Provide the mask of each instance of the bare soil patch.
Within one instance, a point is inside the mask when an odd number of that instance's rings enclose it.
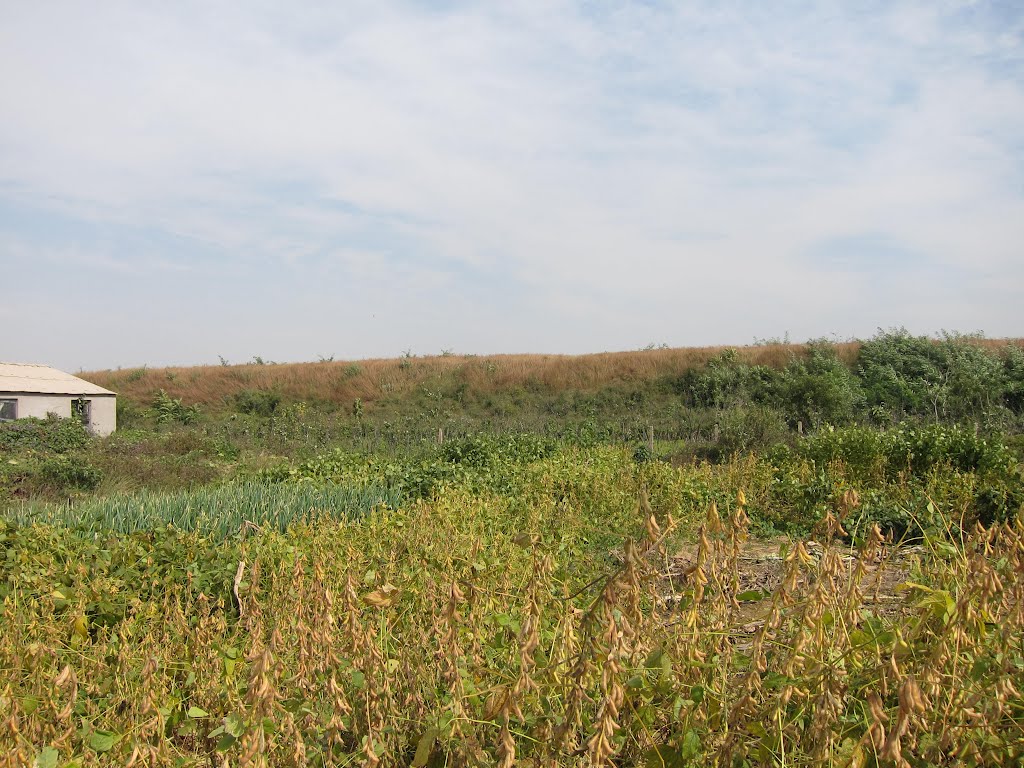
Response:
[[[783,538],[771,539],[751,539],[744,544],[738,563],[738,593],[749,593],[752,599],[740,600],[740,608],[735,617],[734,629],[739,635],[754,631],[768,612],[772,595],[782,584],[786,567],[785,556],[797,542]],[[906,600],[907,592],[898,588],[908,580],[914,563],[923,552],[920,546],[885,547],[867,567],[867,573],[861,584],[864,605],[880,618],[893,618],[911,613],[911,607]],[[694,544],[684,547],[672,556],[664,573],[666,603],[671,604],[681,590],[686,589],[687,576],[695,566],[698,546]],[[858,550],[847,546],[841,556],[846,575],[850,577],[858,558]],[[822,545],[812,540],[803,542],[809,554],[817,560],[823,550]],[[808,587],[807,578],[813,578],[813,571],[807,571],[799,583],[800,592],[806,593]]]

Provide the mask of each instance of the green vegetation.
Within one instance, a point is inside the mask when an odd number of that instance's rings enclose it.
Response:
[[[560,388],[527,370],[511,388],[484,384],[502,373],[498,362],[474,359],[418,380],[428,362],[409,353],[393,366],[390,394],[294,399],[288,382],[251,378],[288,367],[268,364],[211,369],[236,388],[190,401],[178,388],[191,374],[156,377],[159,386],[119,403],[123,429],[107,439],[92,439],[75,420],[26,420],[0,426],[0,542],[0,765],[495,766],[1019,765],[1024,758],[1024,478],[1021,473],[1024,361],[1020,349],[952,335],[932,342],[897,331],[848,350],[816,342],[772,365],[727,349],[686,370]],[[311,367],[341,388],[385,369],[324,361]],[[139,387],[155,372],[142,368],[126,375]],[[469,369],[482,377],[476,388],[460,378]]]
[[[179,422],[186,425],[194,422],[199,414],[199,407],[195,405],[187,406],[183,404],[181,398],[171,398],[162,388],[155,396],[152,406],[152,410],[155,420],[159,424],[165,424],[171,422]]]
[[[241,414],[252,414],[268,417],[274,414],[281,402],[281,396],[274,392],[245,389],[237,393],[234,399],[236,407]]]
[[[35,452],[51,454],[64,454],[84,449],[89,441],[89,435],[78,419],[61,419],[51,415],[46,420],[34,419],[23,419],[4,424],[0,430],[0,451],[7,455],[25,452]]]
[[[393,490],[367,485],[349,487],[332,484],[270,485],[259,483],[237,483],[213,488],[202,488],[185,492],[140,492],[92,499],[75,505],[23,505],[9,510],[8,521],[18,526],[43,523],[68,527],[79,531],[103,534],[126,534],[163,529],[168,527],[222,538],[238,534],[248,527],[258,530],[270,527],[284,532],[291,524],[316,522],[331,519],[354,519],[367,514],[378,505],[396,505],[399,497]]]
[[[381,363],[317,363],[301,368],[278,365],[219,366],[190,372],[137,369],[101,383],[129,388],[119,398],[119,432],[106,441],[89,440],[74,424],[17,422],[0,427],[0,502],[75,498],[147,490],[187,489],[257,476],[337,452],[419,464],[423,496],[446,475],[465,471],[445,453],[471,441],[530,435],[550,445],[622,445],[639,457],[664,460],[680,465],[696,461],[727,462],[735,455],[778,456],[780,445],[798,453],[800,440],[835,429],[919,429],[942,424],[1002,445],[1019,457],[1024,440],[1024,349],[1013,344],[982,343],[978,338],[948,335],[936,342],[895,330],[854,346],[814,342],[799,348],[720,350],[675,372],[666,364],[644,369],[649,359],[687,362],[691,358],[659,349],[588,362],[585,370],[570,360],[526,359],[513,361],[449,356],[428,360],[408,354],[388,367]],[[324,383],[320,392],[300,402],[288,394],[302,389],[303,378]],[[350,397],[348,387],[363,386],[368,378],[376,381],[376,389]],[[253,381],[254,372],[283,378]]]

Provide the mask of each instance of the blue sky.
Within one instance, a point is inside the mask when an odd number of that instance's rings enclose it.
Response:
[[[230,361],[343,359],[437,353],[579,352],[745,342],[759,338],[868,337],[880,326],[1024,336],[1024,7],[1015,2],[705,3],[516,1],[497,3],[351,2],[14,3],[0,0],[0,265],[7,280],[0,301],[1,360],[45,362],[69,369]]]

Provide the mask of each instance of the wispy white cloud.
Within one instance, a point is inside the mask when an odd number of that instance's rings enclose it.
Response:
[[[1024,288],[1019,246],[1024,234],[1024,13],[996,3],[906,2],[878,5],[761,3],[667,4],[522,1],[500,4],[308,3],[298,8],[234,4],[11,6],[0,29],[0,224],[0,261],[22,259],[12,242],[88,255],[97,270],[132,263],[147,271],[167,262],[187,265],[198,281],[217,281],[225,323],[251,316],[250,297],[286,287],[300,296],[275,349],[254,352],[277,360],[308,357],[329,348],[341,356],[456,347],[466,351],[573,351],[638,346],[655,338],[673,343],[740,342],[789,330],[795,335],[866,334],[891,322],[927,332],[941,327],[984,328],[994,334],[1022,333],[1011,288]],[[864,261],[848,273],[807,256],[838,240],[864,245]],[[145,319],[120,329],[93,364],[113,364]],[[187,333],[164,348],[169,360],[204,359]],[[187,291],[161,297],[158,285],[146,311],[204,300]],[[369,322],[383,302],[391,315],[382,329]],[[358,343],[335,329],[362,322]],[[221,343],[256,344],[233,329]],[[885,289],[889,271],[907,286],[899,292]],[[336,307],[316,302],[324,295],[345,295]],[[82,312],[111,313],[116,307],[83,305]]]

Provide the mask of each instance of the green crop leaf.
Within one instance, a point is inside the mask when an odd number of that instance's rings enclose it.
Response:
[[[219,752],[225,752],[237,741],[236,737],[226,733],[221,736],[216,745],[216,750]]]
[[[33,763],[33,768],[55,768],[58,764],[59,754],[57,750],[50,745],[41,749],[37,755]]]
[[[195,719],[208,717],[209,713],[202,709],[196,706],[193,706],[188,709],[187,714],[189,718]]]
[[[684,736],[682,745],[680,751],[680,756],[685,760],[693,760],[700,756],[701,752],[701,743],[700,738],[697,732],[693,730],[688,730]]]
[[[245,731],[245,724],[240,715],[234,713],[227,716],[223,719],[223,725],[225,732],[235,738],[240,738]]]
[[[649,749],[645,754],[645,764],[646,768],[682,768],[686,765],[679,750],[669,746],[660,746]]]
[[[99,753],[110,751],[113,747],[117,740],[117,735],[109,731],[97,730],[92,733],[89,742],[89,746],[95,751]]]
[[[768,596],[766,593],[759,590],[749,590],[737,594],[736,599],[740,602],[755,602],[763,600]]]
[[[413,760],[411,764],[412,768],[421,768],[427,765],[429,759],[432,752],[438,736],[438,729],[431,727],[425,731],[418,741],[417,746]]]

